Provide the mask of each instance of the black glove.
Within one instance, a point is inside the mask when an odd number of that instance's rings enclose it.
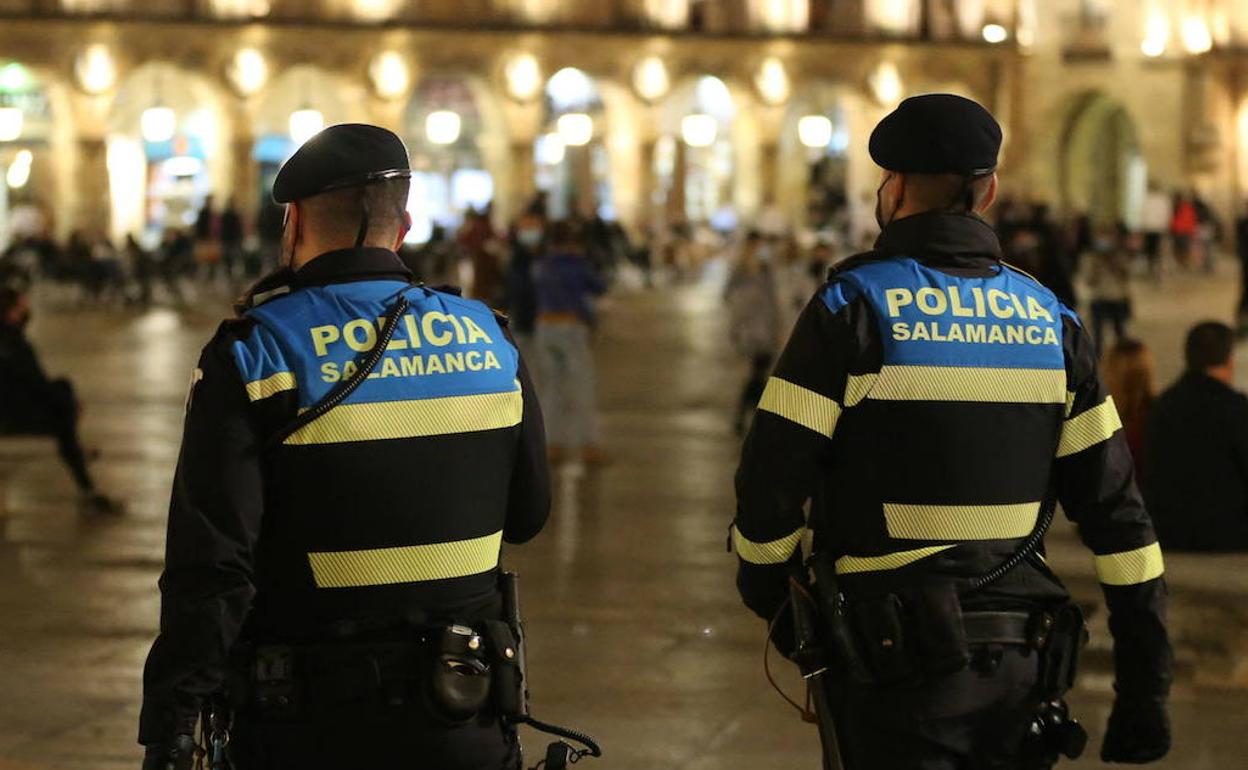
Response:
[[[1145,764],[1162,758],[1168,753],[1171,745],[1171,730],[1165,696],[1149,698],[1125,697],[1120,695],[1115,702],[1102,745],[1101,760],[1107,762]]]
[[[141,770],[191,770],[195,760],[197,745],[194,739],[188,735],[179,735],[168,743],[147,747]]]
[[[792,607],[786,604],[778,614],[770,629],[770,642],[780,654],[787,659],[792,660],[797,648],[796,633],[793,618]]]

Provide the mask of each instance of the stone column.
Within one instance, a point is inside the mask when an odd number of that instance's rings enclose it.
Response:
[[[511,155],[509,193],[511,211],[519,213],[536,192],[535,177],[534,146],[532,141],[526,140],[512,142],[510,150]]]
[[[260,204],[258,165],[253,156],[255,139],[247,134],[236,137],[232,145],[233,154],[231,192],[238,211],[243,215],[245,221],[252,222]]]
[[[107,163],[107,150],[105,140],[97,138],[79,139],[78,146],[79,172],[77,178],[79,188],[78,201],[78,209],[73,218],[74,228],[82,228],[90,232],[108,233],[110,225],[111,204]]]

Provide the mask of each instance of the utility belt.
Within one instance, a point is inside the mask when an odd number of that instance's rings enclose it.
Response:
[[[246,653],[240,667],[242,698],[238,705],[264,719],[298,718],[314,712],[340,709],[351,705],[381,707],[423,707],[429,716],[449,724],[463,724],[486,712],[496,717],[513,718],[523,715],[524,705],[522,674],[519,664],[519,643],[515,631],[504,621],[488,620],[470,625],[452,624],[412,630],[412,639],[394,642],[348,642],[312,645],[260,645]]]
[[[817,558],[811,563],[815,576],[815,592],[832,663],[850,681],[858,685],[888,688],[913,687],[993,659],[979,654],[987,648],[1016,647],[1039,656],[1038,696],[1045,700],[1058,699],[1073,686],[1081,650],[1088,638],[1081,609],[1071,602],[1030,612],[1016,611],[963,611],[957,584],[947,581],[911,587],[901,591],[871,596],[848,596],[837,589],[834,573]]]

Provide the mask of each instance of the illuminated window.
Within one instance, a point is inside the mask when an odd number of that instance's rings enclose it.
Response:
[[[769,32],[784,33],[804,32],[809,28],[810,16],[809,0],[753,0],[750,7],[752,25]]]
[[[914,35],[918,33],[921,10],[921,0],[867,0],[865,9],[868,27],[885,34],[899,36]]]
[[[689,19],[689,0],[644,0],[644,10],[645,16],[649,23],[654,26],[667,29],[678,29],[687,26]]]
[[[211,9],[215,15],[225,18],[259,18],[267,15],[271,9],[271,0],[211,0]]]

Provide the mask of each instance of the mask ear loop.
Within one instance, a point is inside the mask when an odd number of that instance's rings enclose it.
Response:
[[[901,194],[886,221],[880,223],[882,227],[888,226],[895,220],[897,212],[900,210],[904,201],[905,190],[903,185]],[[884,188],[890,179],[897,175],[895,172],[890,172],[889,176],[881,184],[877,191],[877,199]]]
[[[361,219],[355,243],[354,248],[358,249],[364,246],[369,230],[370,209],[367,197],[367,191],[364,191],[360,205],[361,211]]]

